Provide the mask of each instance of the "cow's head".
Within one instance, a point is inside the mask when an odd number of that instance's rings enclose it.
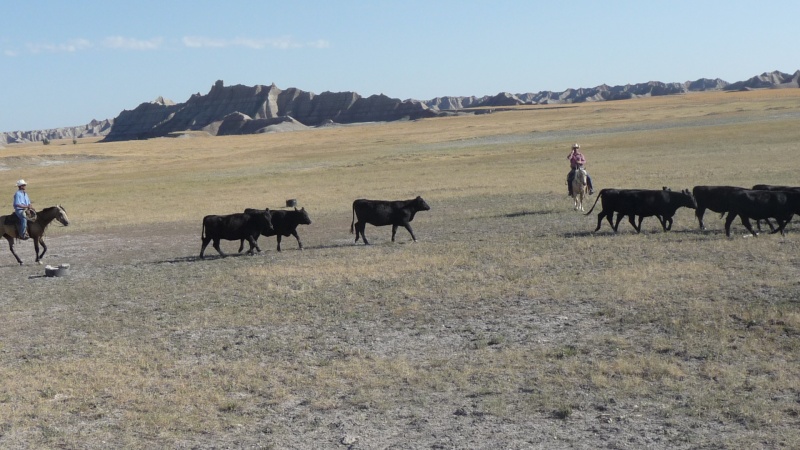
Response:
[[[298,216],[298,223],[301,224],[310,225],[312,222],[304,207],[299,210],[295,207],[294,209]]]
[[[692,193],[689,189],[685,189],[680,192],[685,196],[687,202],[684,206],[694,209],[697,209],[697,204],[696,199]]]
[[[418,211],[425,211],[430,210],[430,206],[423,200],[421,196],[417,196],[414,202],[415,208]]]
[[[255,214],[259,218],[261,229],[262,234],[270,233],[270,232],[274,231],[273,227],[271,223],[271,214],[269,208],[266,209]]]

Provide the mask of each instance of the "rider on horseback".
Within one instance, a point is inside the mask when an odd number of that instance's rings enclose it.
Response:
[[[572,187],[572,182],[578,169],[584,169],[586,160],[583,154],[579,150],[580,146],[577,142],[572,146],[572,150],[567,159],[570,161],[571,170],[568,175],[567,182],[569,195],[573,196]],[[593,187],[591,177],[587,174],[587,181],[589,189],[589,194],[593,195]]]
[[[16,182],[18,189],[13,198],[13,203],[15,215],[19,218],[19,239],[26,240],[28,239],[27,226],[27,221],[26,212],[31,209],[31,204],[28,195],[25,190],[26,188],[26,183],[22,178]]]

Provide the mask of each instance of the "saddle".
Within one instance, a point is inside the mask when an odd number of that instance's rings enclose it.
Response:
[[[3,225],[19,225],[19,220],[14,211],[11,214],[3,216],[4,220]],[[25,210],[25,216],[28,221],[35,221],[37,218],[36,210],[30,209]]]

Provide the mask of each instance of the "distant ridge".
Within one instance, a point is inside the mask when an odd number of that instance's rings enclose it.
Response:
[[[153,101],[140,104],[136,109],[122,111],[116,118],[101,121],[93,120],[87,125],[35,131],[19,131],[0,133],[0,145],[67,138],[104,137],[104,141],[143,139],[171,136],[190,131],[204,131],[211,135],[249,134],[300,130],[310,127],[381,121],[410,120],[454,114],[476,112],[470,108],[488,108],[528,104],[532,105],[563,104],[620,100],[654,96],[672,95],[700,91],[737,91],[759,89],[800,88],[800,69],[792,74],[775,71],[761,74],[744,81],[729,83],[723,80],[706,78],[680,83],[651,82],[616,86],[601,85],[593,88],[568,89],[562,92],[542,91],[535,93],[513,94],[502,92],[494,96],[474,97],[438,97],[427,101],[393,99],[382,94],[363,97],[354,92],[325,92],[319,95],[294,88],[282,90],[273,85],[225,86],[222,81],[217,81],[206,95],[194,94],[184,103],[178,103],[159,97]]]

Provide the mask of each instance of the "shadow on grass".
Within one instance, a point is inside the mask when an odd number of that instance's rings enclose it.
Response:
[[[523,211],[503,214],[491,217],[493,218],[512,218],[528,216],[548,215],[558,212],[551,209],[550,210],[530,211]]]

